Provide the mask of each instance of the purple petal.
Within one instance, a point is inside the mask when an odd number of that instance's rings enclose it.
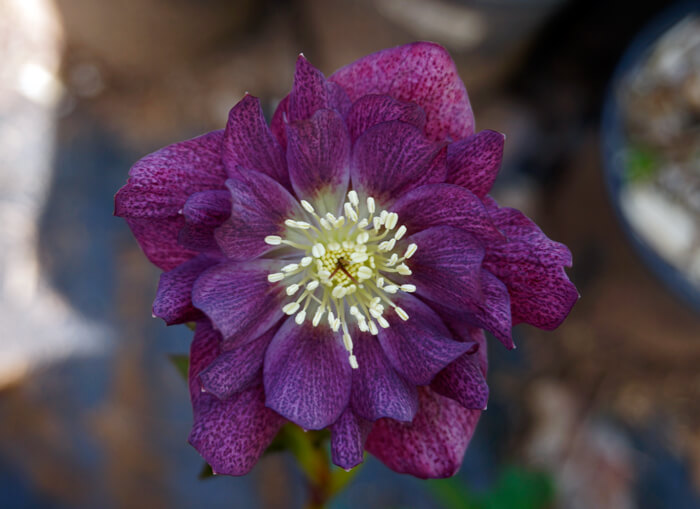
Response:
[[[284,420],[278,415],[264,406],[264,393],[260,385],[237,394],[226,401],[222,401],[212,395],[202,392],[199,382],[199,373],[217,357],[220,337],[207,322],[199,322],[191,348],[189,381],[194,417],[194,423],[188,441],[202,456],[212,468],[215,473],[231,475],[243,475],[249,472],[277,433]]]
[[[267,406],[305,429],[322,429],[336,421],[348,405],[351,388],[351,370],[347,354],[338,334],[333,332],[326,326],[312,327],[308,321],[299,327],[291,316],[283,324],[270,343],[265,357],[264,370],[264,379]]]
[[[425,304],[416,298],[406,294],[393,299],[410,316],[406,322],[391,311],[387,317],[391,327],[380,328],[378,337],[385,354],[394,368],[407,380],[416,385],[428,385],[437,373],[474,346],[469,343],[455,341],[438,315]]]
[[[358,360],[359,367],[352,372],[352,383],[351,404],[354,411],[360,416],[371,421],[384,417],[388,417],[401,421],[412,421],[418,406],[417,392],[414,385],[408,382],[396,372],[385,355],[380,344],[373,335],[358,332],[354,335],[354,353]]]
[[[484,376],[480,368],[478,354],[465,354],[453,362],[438,374],[431,384],[431,388],[437,393],[452,399],[456,401],[466,409],[485,410],[488,402],[489,389]]]
[[[300,213],[298,203],[284,187],[266,175],[253,171],[241,170],[237,171],[237,177],[226,182],[231,194],[232,207],[229,219],[215,231],[215,238],[222,251],[232,260],[245,260],[254,258],[272,249],[264,240],[267,235],[279,235],[285,230],[284,221]]]
[[[221,253],[213,233],[231,214],[231,195],[229,191],[223,190],[214,190],[212,191],[204,191],[191,195],[186,202],[183,209],[183,215],[185,219],[185,224],[179,235],[179,243],[188,248],[202,252]]]
[[[177,245],[179,232],[184,225],[184,219],[179,213],[191,193],[211,189],[221,189],[226,178],[220,155],[223,131],[215,131],[193,139],[165,147],[143,158],[131,168],[129,182],[115,195],[115,215],[125,217],[137,240],[147,256],[153,263],[165,271],[194,256],[195,252]]]
[[[366,442],[366,449],[394,471],[401,473],[407,473],[423,479],[451,477],[460,469],[464,454],[475,429],[481,412],[477,410],[467,410],[454,401],[438,394],[427,388],[419,388],[420,407],[412,423],[403,423],[388,419],[382,419],[375,422]]]
[[[344,90],[336,84],[327,82],[323,74],[308,62],[304,56],[300,55],[297,60],[293,87],[289,95],[288,110],[288,118],[290,123],[310,118],[320,109],[334,109],[343,117],[350,108],[351,102]]]
[[[470,135],[474,132],[474,119],[466,90],[457,72],[456,66],[445,49],[435,43],[418,42],[381,51],[365,57],[336,71],[328,80],[341,84],[353,102],[368,94],[377,94],[388,95],[396,99],[407,102],[415,102],[425,111],[427,120],[425,130],[428,137],[436,142],[447,138],[460,139]]]
[[[200,379],[203,390],[223,400],[231,397],[236,393],[248,389],[257,381],[260,374],[266,349],[277,330],[273,327],[258,338],[246,344],[238,346],[221,354],[205,369],[200,373]]]
[[[230,112],[223,140],[222,158],[230,177],[234,177],[238,166],[260,172],[277,181],[284,186],[289,187],[289,180],[284,153],[268,126],[263,114],[259,99],[247,94]]]
[[[271,131],[279,143],[284,152],[286,151],[287,145],[286,129],[289,122],[289,115],[288,111],[289,101],[289,95],[286,95],[279,103],[273,114],[270,124]]]
[[[425,124],[425,113],[416,103],[399,101],[387,95],[377,95],[373,94],[360,97],[353,105],[346,119],[351,139],[353,144],[361,134],[369,128],[380,123],[397,120],[413,125],[422,132]]]
[[[207,315],[226,340],[230,344],[243,343],[258,337],[278,321],[283,315],[281,308],[284,295],[278,284],[272,284],[267,281],[267,275],[277,270],[278,264],[272,261],[260,259],[241,263],[223,263],[208,269],[196,281],[193,290],[193,304]]]
[[[353,187],[386,203],[412,189],[426,184],[443,182],[446,175],[443,150],[444,144],[431,142],[415,126],[399,121],[383,122],[368,129],[358,138],[353,149],[351,171]]]
[[[195,309],[192,303],[192,290],[195,280],[206,270],[220,261],[202,254],[185,262],[173,269],[161,274],[157,292],[153,305],[153,314],[161,318],[169,325],[196,320],[202,317],[201,311]]]
[[[447,160],[448,171],[447,182],[465,187],[482,199],[489,192],[497,176],[502,160],[505,135],[494,131],[485,130],[450,145],[448,149]]]
[[[182,263],[201,253],[186,248],[179,244],[179,234],[185,223],[183,216],[177,216],[160,219],[144,218],[126,218],[127,223],[141,248],[149,260],[155,265],[165,271],[173,269]]]
[[[364,450],[364,445],[368,434],[371,428],[371,423],[359,417],[348,407],[336,422],[330,427],[331,435],[331,448],[332,460],[335,465],[348,470],[363,462]]]
[[[287,156],[291,181],[297,197],[309,200],[324,212],[336,213],[338,205],[342,200],[347,189],[349,178],[350,141],[345,124],[337,112],[324,109],[316,112],[310,119],[297,122],[288,126],[287,131],[288,145]]]
[[[391,209],[399,215],[399,222],[407,227],[409,232],[417,232],[435,226],[450,226],[458,228],[473,234],[477,238],[484,243],[496,240],[502,240],[504,236],[495,225],[482,201],[470,191],[464,188],[449,184],[431,184],[414,189],[399,198]]]
[[[418,295],[457,312],[476,308],[477,303],[484,301],[481,289],[481,265],[484,254],[484,249],[474,236],[462,230],[447,226],[438,226],[424,230],[409,237],[407,241],[418,245],[417,253],[407,262],[413,273],[409,281],[416,285]]]
[[[513,209],[500,208],[491,200],[486,202],[496,223],[507,236],[505,240],[489,245],[484,261],[484,267],[493,273],[505,283],[510,293],[513,323],[524,322],[546,330],[552,330],[558,327],[568,315],[579,296],[575,287],[568,278],[563,267],[571,265],[571,253],[564,245],[550,240],[536,225],[520,212]]]

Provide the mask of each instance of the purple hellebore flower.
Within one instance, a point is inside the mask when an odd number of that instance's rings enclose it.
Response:
[[[564,320],[579,295],[562,268],[571,265],[571,254],[564,245],[551,241],[520,211],[500,207],[487,195],[501,163],[504,135],[491,131],[476,132],[468,95],[447,52],[437,44],[420,42],[370,54],[326,78],[302,56],[298,57],[293,87],[267,125],[257,98],[247,94],[230,112],[227,128],[163,148],[134,164],[127,184],[117,193],[115,214],[125,218],[148,258],[163,271],[152,311],[169,324],[198,321],[191,352],[189,381],[195,421],[189,440],[218,474],[247,474],[287,419],[306,429],[330,428],[333,463],[348,469],[361,463],[366,449],[394,470],[424,478],[452,476],[458,469],[488,396],[484,328],[512,349],[511,325],[522,322],[552,330]]]

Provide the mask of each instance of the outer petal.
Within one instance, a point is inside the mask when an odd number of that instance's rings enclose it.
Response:
[[[143,158],[131,168],[129,182],[115,195],[115,215],[127,218],[134,235],[149,259],[162,269],[168,270],[194,255],[193,251],[180,247],[177,242],[179,231],[184,225],[184,219],[179,213],[189,195],[199,191],[222,188],[225,180],[225,174],[221,160],[222,131],[215,131],[193,139],[165,147]]]
[[[284,295],[278,284],[272,284],[267,281],[267,275],[275,270],[278,265],[274,262],[267,260],[255,260],[247,262],[220,264],[209,269],[198,278],[193,288],[193,304],[209,317],[228,343],[234,344],[247,342],[258,337],[282,317],[281,305]]]
[[[284,153],[267,124],[260,105],[259,99],[247,94],[230,112],[223,140],[222,158],[230,176],[235,178],[238,166],[258,171],[272,178],[284,186],[289,187],[289,180]]]
[[[368,434],[371,428],[371,423],[359,417],[348,407],[336,422],[330,427],[331,435],[331,448],[332,460],[334,464],[345,469],[350,469],[363,462],[364,446]]]
[[[404,321],[392,312],[387,317],[391,327],[380,329],[378,337],[385,354],[395,369],[409,381],[417,385],[427,385],[439,371],[466,352],[474,349],[476,344],[455,341],[438,315],[425,304],[411,295],[401,295],[393,300],[408,313],[410,320]]]
[[[450,138],[456,140],[468,136],[474,132],[474,119],[466,90],[458,74],[454,63],[445,49],[437,44],[426,42],[415,43],[381,51],[363,58],[336,71],[329,79],[341,85],[354,102],[366,94],[384,94],[406,102],[415,102],[425,111],[427,119],[425,132],[430,139],[435,141]]]
[[[324,212],[336,213],[338,204],[342,201],[348,186],[349,176],[350,141],[345,124],[339,114],[334,111],[325,109],[317,111],[310,119],[289,125],[287,129],[288,147],[287,156],[292,186],[297,196],[310,201]]]
[[[449,145],[447,159],[448,171],[447,182],[465,187],[481,198],[489,192],[495,180],[501,165],[505,135],[494,131],[486,130]]]
[[[410,281],[417,286],[417,294],[422,297],[455,311],[459,313],[477,308],[478,304],[484,300],[481,288],[481,265],[484,254],[483,247],[472,235],[462,230],[447,226],[439,226],[426,229],[408,238],[407,242],[417,243],[418,249],[416,253],[408,262],[413,274]]]
[[[352,106],[346,120],[353,144],[361,134],[369,128],[380,123],[397,120],[413,125],[423,132],[425,124],[425,113],[416,103],[399,101],[387,95],[379,95],[373,94],[360,97]]]
[[[264,406],[264,396],[261,385],[247,390],[225,401],[220,400],[209,394],[202,392],[199,383],[199,375],[203,368],[210,364],[217,356],[220,337],[207,322],[199,322],[191,350],[189,376],[189,383],[194,415],[194,422],[189,441],[212,467],[215,473],[233,475],[243,475],[249,472],[277,433],[283,421],[281,417]]]
[[[218,227],[231,215],[231,193],[226,190],[212,190],[195,193],[188,198],[183,208],[183,215],[185,219],[185,224],[179,235],[179,243],[188,248],[199,251],[214,253],[221,253],[218,245],[214,236],[214,230]]]
[[[371,421],[384,417],[388,417],[401,421],[412,421],[418,407],[417,393],[414,385],[408,382],[394,370],[384,353],[381,346],[375,337],[369,334],[358,332],[354,336],[354,353],[358,360],[358,368],[352,371],[352,382],[351,405],[356,414]]]
[[[388,419],[379,420],[374,425],[368,437],[366,449],[394,471],[413,475],[420,478],[443,478],[452,476],[459,470],[468,444],[471,439],[480,415],[479,410],[467,410],[451,399],[439,395],[428,388],[419,388],[420,408],[412,423],[402,423]]]
[[[216,240],[222,251],[232,260],[245,260],[254,258],[272,249],[264,240],[267,235],[280,235],[285,231],[284,220],[300,214],[298,203],[287,190],[271,178],[259,172],[239,170],[236,179],[227,180],[226,185],[230,190],[232,205],[230,218],[215,231]]]
[[[306,321],[301,327],[295,323],[293,318],[288,318],[277,332],[267,350],[264,367],[264,379],[267,406],[306,429],[322,429],[336,421],[348,405],[351,387],[351,376],[347,353],[338,335],[325,326],[313,327]]]
[[[484,376],[480,368],[478,354],[465,354],[452,363],[438,374],[431,384],[431,388],[439,394],[455,400],[466,409],[485,410],[488,402],[489,389]]]
[[[525,322],[543,329],[552,330],[559,326],[569,313],[579,296],[577,291],[566,275],[563,266],[571,266],[571,253],[565,245],[549,240],[536,225],[520,212],[513,209],[500,208],[490,199],[486,203],[499,228],[509,237],[504,241],[489,245],[483,265],[502,280],[508,288],[511,298],[512,315],[513,323]]]
[[[334,109],[343,117],[350,108],[351,103],[345,91],[334,83],[327,82],[322,73],[308,62],[304,56],[300,55],[297,60],[293,88],[289,95],[289,102],[287,107],[290,123],[310,118],[320,109]]]
[[[431,142],[415,126],[399,121],[383,122],[368,129],[359,137],[353,148],[352,165],[351,171],[353,187],[386,203],[412,189],[426,184],[443,182],[446,174],[442,151],[444,144]]]
[[[277,329],[273,327],[258,338],[246,344],[238,346],[221,354],[205,369],[200,374],[202,389],[222,400],[232,397],[236,393],[250,388],[252,384],[259,383],[259,378],[266,350]]]
[[[202,254],[185,262],[172,270],[162,273],[160,279],[156,296],[153,306],[153,314],[161,318],[169,325],[196,320],[203,317],[201,311],[195,309],[192,303],[192,288],[197,278],[206,270],[220,261]]]
[[[462,187],[450,184],[434,184],[422,186],[412,190],[400,197],[391,209],[398,214],[400,223],[406,226],[409,232],[417,232],[435,226],[452,226],[471,233],[484,244],[496,240],[503,240],[504,236],[495,225],[482,201],[470,191]]]

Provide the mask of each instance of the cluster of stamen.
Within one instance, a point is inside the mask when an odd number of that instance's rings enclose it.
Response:
[[[361,205],[357,191],[351,190],[343,208],[344,214],[337,217],[329,212],[321,216],[308,201],[302,200],[301,204],[310,221],[287,219],[284,224],[290,229],[301,234],[292,240],[273,235],[266,237],[264,242],[273,246],[287,246],[303,252],[301,257],[295,252],[293,262],[282,267],[280,271],[268,275],[268,280],[273,283],[284,281],[286,294],[293,299],[282,307],[285,314],[295,316],[295,322],[300,325],[309,317],[314,327],[319,325],[324,316],[332,330],[337,332],[342,329],[344,346],[348,352],[350,365],[357,369],[358,363],[353,351],[353,343],[347,322],[353,317],[360,331],[378,335],[379,327],[386,328],[390,326],[384,314],[388,306],[403,320],[408,320],[408,313],[391,301],[391,295],[400,291],[412,293],[416,288],[411,284],[400,284],[391,280],[395,275],[408,276],[412,272],[405,262],[418,250],[416,244],[410,243],[401,255],[395,251],[397,242],[406,235],[406,227],[398,224],[398,214],[384,210],[377,211],[374,198],[370,197]]]

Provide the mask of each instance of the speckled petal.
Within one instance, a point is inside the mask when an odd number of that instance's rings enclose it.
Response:
[[[376,337],[369,334],[356,331],[352,333],[354,344],[354,353],[358,360],[358,368],[352,371],[352,382],[351,405],[356,414],[369,420],[374,421],[382,417],[388,417],[401,421],[412,421],[418,406],[417,393],[414,384],[410,383],[395,371],[384,352]]]
[[[389,419],[382,419],[374,423],[366,443],[366,449],[382,461],[386,466],[399,473],[407,473],[423,479],[432,478],[445,478],[453,475],[459,470],[467,447],[475,430],[481,412],[477,410],[467,410],[453,400],[440,395],[428,388],[419,388],[419,409],[412,423],[403,423]]]
[[[494,131],[486,130],[449,145],[447,159],[448,173],[447,182],[465,187],[482,199],[489,192],[495,180],[501,165],[505,135]]]
[[[157,292],[153,305],[153,314],[161,318],[169,325],[192,321],[202,318],[202,313],[192,305],[192,290],[195,280],[206,270],[221,261],[205,255],[200,255],[185,262],[173,269],[161,274]]]
[[[179,235],[179,243],[187,248],[202,252],[221,253],[213,232],[231,215],[231,193],[226,190],[212,190],[195,193],[188,198],[183,208],[183,215],[185,219],[185,224]]]
[[[189,384],[194,416],[194,423],[188,441],[202,456],[215,473],[240,476],[249,472],[277,433],[284,420],[274,412],[264,406],[264,395],[261,384],[239,393],[223,402],[214,396],[201,391],[199,375],[203,369],[214,361],[218,354],[220,337],[207,322],[199,322],[191,349],[189,376]]]
[[[235,179],[229,179],[226,183],[231,195],[232,207],[230,217],[215,232],[216,241],[227,257],[233,260],[246,260],[254,258],[274,248],[264,242],[267,235],[281,235],[285,230],[284,220],[300,214],[298,202],[284,187],[266,175],[258,172],[239,170]]]
[[[408,320],[404,321],[391,311],[386,313],[386,317],[390,324],[389,328],[380,328],[378,338],[384,352],[391,364],[402,376],[415,385],[427,385],[440,370],[475,346],[470,343],[455,341],[438,315],[418,299],[405,293],[392,299],[410,316]]]
[[[203,390],[223,400],[232,397],[236,393],[250,388],[253,383],[259,383],[265,352],[272,338],[276,332],[276,327],[272,328],[247,344],[240,345],[223,352],[205,369],[200,373],[200,379]]]
[[[310,118],[320,109],[332,109],[338,112],[341,116],[345,116],[351,105],[350,100],[344,90],[335,83],[327,82],[322,73],[307,61],[304,56],[300,55],[297,60],[293,87],[289,95],[289,101],[287,107],[289,123]]]
[[[287,133],[288,144],[287,157],[292,186],[298,198],[310,201],[323,213],[328,212],[337,213],[348,186],[349,177],[350,140],[343,120],[336,111],[324,109],[316,112],[310,119],[297,122],[288,126]]]
[[[364,452],[364,445],[368,434],[371,428],[371,423],[359,417],[348,407],[336,422],[330,427],[331,435],[331,454],[333,463],[338,466],[347,470],[351,469],[363,462]]]
[[[398,214],[400,223],[406,226],[409,232],[415,233],[434,226],[452,226],[471,233],[484,244],[496,240],[503,240],[504,236],[495,225],[482,201],[470,191],[462,187],[450,184],[433,184],[422,186],[412,190],[400,197],[391,209]]]
[[[191,194],[199,191],[222,188],[226,177],[221,158],[222,131],[215,131],[196,138],[165,147],[141,159],[131,168],[129,182],[115,195],[115,215],[125,217],[135,236],[148,258],[156,265],[167,271],[193,256],[196,252],[178,245],[179,230],[184,226],[184,219],[179,212]]]
[[[334,333],[325,325],[314,327],[307,321],[299,327],[291,316],[281,327],[274,337],[267,350],[264,363],[264,380],[267,406],[305,429],[323,429],[336,421],[348,405],[351,388],[351,369],[346,352],[338,333]]]
[[[378,124],[366,130],[358,139],[353,148],[351,172],[353,187],[367,195],[377,198],[384,204],[388,204],[401,195],[421,185],[443,182],[446,175],[444,144],[429,141],[418,128],[405,122],[393,121]]]
[[[387,95],[370,94],[362,97],[355,101],[346,119],[352,142],[354,143],[361,134],[369,128],[383,122],[398,120],[413,125],[423,132],[425,124],[425,113],[416,103],[399,101]]]
[[[284,186],[289,187],[289,180],[284,153],[267,124],[258,98],[247,94],[238,104],[231,109],[225,131],[222,149],[222,158],[230,177],[234,178],[239,167],[251,169],[267,175]]]
[[[552,330],[558,327],[566,317],[579,297],[578,292],[564,271],[564,266],[571,266],[571,254],[567,247],[551,240],[531,221],[519,211],[507,208],[498,208],[493,199],[486,202],[494,219],[500,228],[507,236],[507,240],[489,245],[484,261],[484,266],[502,280],[508,288],[510,295],[513,324],[524,322],[543,329]]]
[[[425,111],[427,120],[425,130],[429,138],[436,141],[448,138],[455,140],[471,135],[474,131],[474,119],[466,90],[459,76],[454,63],[445,49],[437,44],[428,42],[415,43],[384,50],[367,56],[340,69],[330,76],[329,80],[340,84],[354,102],[366,94],[379,94],[388,95],[398,100],[417,103]]]
[[[456,401],[466,409],[485,410],[488,402],[489,389],[479,365],[479,355],[475,353],[461,356],[440,372],[431,383],[431,388],[440,394]]]
[[[220,331],[227,342],[233,344],[247,342],[258,337],[280,319],[283,314],[281,308],[284,295],[278,283],[273,284],[268,282],[267,275],[279,269],[279,263],[260,259],[241,263],[232,262],[219,264],[205,271],[196,281],[193,290],[193,305],[204,312],[212,321],[216,329]]]
[[[417,286],[417,295],[453,310],[458,313],[477,308],[478,303],[484,301],[481,289],[481,265],[485,250],[472,234],[450,226],[438,226],[426,229],[409,237],[406,242],[417,243],[418,250],[408,263],[413,273],[409,281]]]

